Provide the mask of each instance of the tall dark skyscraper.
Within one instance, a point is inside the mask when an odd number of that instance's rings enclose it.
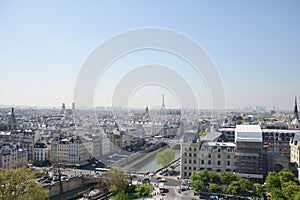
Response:
[[[297,106],[297,98],[295,95],[295,99],[294,112],[294,117],[297,119],[299,119],[299,114]]]

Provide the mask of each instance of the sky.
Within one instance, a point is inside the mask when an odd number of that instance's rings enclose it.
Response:
[[[74,89],[77,78],[83,65],[93,51],[100,45],[114,36],[135,29],[151,27],[173,30],[187,36],[199,44],[214,63],[222,79],[226,95],[225,100],[227,108],[236,108],[248,105],[252,106],[261,105],[270,108],[275,107],[292,110],[295,95],[300,96],[300,1],[270,1],[178,1],[174,0],[158,1],[54,1],[20,1],[0,0],[0,105],[60,106],[63,101],[70,107],[73,101]],[[182,76],[184,81],[188,82],[194,93],[200,108],[213,107],[209,89],[208,90],[204,77],[196,76],[191,66],[172,54],[155,50],[144,50],[126,55],[115,61],[110,65],[106,72],[98,81],[94,96],[94,104],[98,106],[112,104],[114,90],[127,74],[141,65],[155,63],[164,64]],[[130,99],[126,99],[128,105],[139,107],[160,105],[164,93],[166,106],[173,107],[179,107],[181,103],[177,93],[168,88],[158,84],[152,84],[139,87],[130,94]],[[173,83],[175,88],[182,83]]]

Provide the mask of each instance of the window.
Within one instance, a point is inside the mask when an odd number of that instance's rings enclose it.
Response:
[[[227,161],[227,165],[230,166],[230,161]]]
[[[208,160],[208,165],[211,165],[211,160]]]
[[[194,153],[194,157],[197,157],[197,155],[198,154]]]
[[[230,159],[230,155],[227,155],[227,159]]]
[[[189,159],[189,164],[191,164],[191,159]]]
[[[219,164],[217,165],[221,165],[221,161],[216,162]]]
[[[201,160],[201,164],[204,165],[204,160]]]
[[[196,160],[194,160],[194,164],[196,164]]]
[[[208,158],[211,158],[211,154],[208,154]]]
[[[218,154],[218,158],[221,158],[221,156],[222,155]]]

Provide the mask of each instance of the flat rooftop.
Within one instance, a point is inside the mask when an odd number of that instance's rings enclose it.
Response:
[[[235,142],[262,142],[262,131],[260,126],[258,125],[237,125],[235,131]]]

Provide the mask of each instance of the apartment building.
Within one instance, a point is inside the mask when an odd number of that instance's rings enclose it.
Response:
[[[5,142],[1,144],[0,149],[0,167],[5,168],[15,168],[26,165],[28,162],[28,157],[27,150],[22,148],[19,143],[13,143]]]

